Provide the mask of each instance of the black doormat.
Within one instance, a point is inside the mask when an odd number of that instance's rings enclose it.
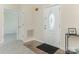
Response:
[[[59,48],[49,45],[44,43],[45,44],[42,44],[36,47],[43,51],[48,53],[49,54],[54,54]]]

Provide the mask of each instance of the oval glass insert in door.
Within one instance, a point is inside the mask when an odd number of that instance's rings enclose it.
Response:
[[[49,26],[48,24],[49,30],[53,30],[55,22],[55,18],[53,13],[49,14],[49,18],[48,16],[49,22]]]

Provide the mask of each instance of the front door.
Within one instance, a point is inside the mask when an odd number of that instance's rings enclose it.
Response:
[[[60,30],[59,26],[60,22],[59,13],[59,6],[52,6],[54,7],[50,6],[52,7],[46,7],[44,10],[44,16],[43,14],[44,18],[44,32],[43,30],[44,34],[44,41],[49,44],[54,46],[59,47],[60,43]]]

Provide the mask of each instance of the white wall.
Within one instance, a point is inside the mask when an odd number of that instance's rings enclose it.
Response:
[[[42,6],[40,5],[34,5],[30,4],[32,5],[21,5],[21,11],[24,12],[24,25],[25,29],[24,30],[25,32],[24,37],[24,41],[23,39],[24,43],[26,41],[33,40],[31,39],[42,41],[43,37],[43,31],[42,33],[43,27],[43,13]],[[34,35],[30,40],[27,36],[27,32],[29,29],[33,29],[34,31]],[[36,8],[40,9],[37,11],[35,11]]]
[[[32,13],[33,11],[32,17],[32,21],[34,32],[35,39],[40,40],[38,41],[43,41],[43,28],[44,30],[43,25],[43,10],[42,6],[44,5],[33,5],[32,10],[33,8]],[[36,8],[38,8],[38,11],[35,11]]]
[[[23,12],[24,16],[23,20],[24,18],[24,25],[23,23],[24,28],[23,32],[24,30],[24,34],[23,37],[24,37],[23,41],[25,42],[31,39],[28,39],[27,35],[27,31],[30,29],[33,29],[34,25],[33,27],[32,19],[33,21],[32,16],[33,12],[32,11],[32,5],[28,5],[24,4],[23,6],[22,4],[20,10]]]
[[[73,4],[69,5],[62,5],[60,9],[61,17],[61,47],[64,48],[65,46],[65,33],[67,33],[68,26],[69,27],[73,28],[72,27],[78,28],[77,29],[78,35],[79,33],[79,5],[73,5],[75,4],[71,5]]]

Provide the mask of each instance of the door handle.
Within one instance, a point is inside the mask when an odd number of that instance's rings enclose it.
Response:
[[[46,29],[47,25],[44,25],[44,28],[46,31],[47,27]]]

